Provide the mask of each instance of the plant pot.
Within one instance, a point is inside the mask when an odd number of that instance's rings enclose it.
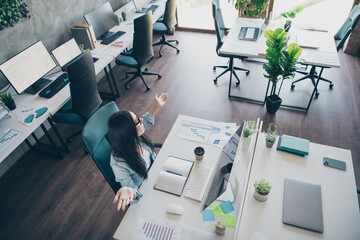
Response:
[[[266,97],[266,108],[268,113],[270,114],[274,114],[279,108],[282,102],[282,100],[278,95],[274,94]]]
[[[266,140],[266,147],[271,148],[272,148],[273,144],[274,146],[275,141],[271,142],[273,141],[270,141]]]
[[[13,101],[5,105],[7,106],[9,110],[13,110],[17,107],[16,106],[14,99]]]
[[[264,195],[262,195],[258,193],[257,193],[255,190],[253,195],[256,200],[260,202],[263,202],[267,200],[268,199],[268,195],[270,194]]]
[[[252,137],[245,137],[247,138],[242,138],[242,149],[244,150],[248,150],[249,146],[250,146],[251,138]]]

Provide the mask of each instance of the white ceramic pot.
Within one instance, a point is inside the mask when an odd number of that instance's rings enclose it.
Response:
[[[262,202],[266,201],[268,198],[268,194],[266,195],[262,195],[258,193],[257,193],[255,190],[253,195],[256,200]]]
[[[244,150],[248,150],[250,145],[251,139],[251,137],[245,137],[247,138],[242,138],[242,149]]]

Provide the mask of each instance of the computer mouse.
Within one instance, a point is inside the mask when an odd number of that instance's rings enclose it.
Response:
[[[175,214],[180,215],[182,214],[184,210],[182,206],[177,204],[169,204],[166,208],[166,212],[171,214]]]

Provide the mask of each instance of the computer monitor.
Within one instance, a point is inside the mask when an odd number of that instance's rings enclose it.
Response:
[[[57,66],[57,65],[51,56],[41,40],[30,46],[0,65],[0,70],[13,87],[18,94],[24,92],[35,94],[48,84],[51,81],[46,79],[41,78],[44,76],[54,68]]]
[[[51,51],[52,54],[59,65],[63,70],[65,70],[68,64],[82,53],[74,38],[73,38],[68,41],[60,46]]]
[[[142,7],[148,4],[151,0],[133,0],[133,2],[135,6],[137,12],[142,12]]]
[[[225,192],[228,186],[229,181],[233,163],[234,161],[239,144],[242,131],[243,127],[243,123],[237,130],[227,143],[223,148],[222,152],[215,168],[214,169],[213,179],[209,182],[209,186],[207,190],[207,193],[202,203],[201,211],[205,209],[221,195]],[[236,182],[234,186],[235,188]]]
[[[84,17],[86,21],[89,25],[92,25],[96,38],[102,40],[110,36],[115,33],[109,31],[111,28],[118,24],[118,20],[109,2],[107,2],[91,12],[84,15]]]

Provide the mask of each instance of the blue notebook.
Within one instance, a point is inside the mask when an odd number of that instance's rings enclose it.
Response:
[[[282,135],[281,137],[281,141],[279,138],[279,142],[278,149],[284,151],[300,155],[304,156],[309,154],[309,147],[310,141],[305,139],[295,137],[286,135]]]

